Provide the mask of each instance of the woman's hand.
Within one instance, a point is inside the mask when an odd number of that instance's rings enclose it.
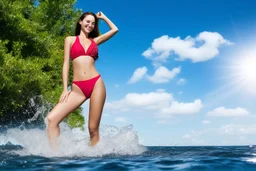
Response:
[[[105,16],[101,11],[96,14],[96,15],[98,19],[104,19]]]
[[[64,90],[61,95],[59,101],[59,103],[67,102],[68,98],[69,95],[71,91],[65,90]]]

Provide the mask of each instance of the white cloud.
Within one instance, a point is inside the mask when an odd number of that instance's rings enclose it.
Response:
[[[127,119],[123,117],[118,117],[114,119],[115,122],[119,122],[123,123],[127,122]]]
[[[203,124],[209,124],[211,122],[207,120],[203,120],[202,123]]]
[[[119,88],[121,86],[119,84],[115,84],[114,86],[115,88]]]
[[[230,124],[226,124],[228,125],[221,126],[218,130],[218,134],[233,135],[237,136],[239,135],[243,136],[241,135],[256,135],[256,125],[240,125]]]
[[[227,109],[224,107],[219,107],[213,110],[208,112],[207,115],[209,116],[213,116],[228,117],[232,117],[247,116],[249,113],[246,109],[238,107],[234,109]]]
[[[149,49],[144,52],[143,53],[142,55],[147,58],[150,58],[154,52],[154,50],[153,50],[149,48]]]
[[[182,78],[178,80],[177,83],[179,85],[185,85],[187,81],[183,78]]]
[[[178,56],[177,60],[184,60],[188,59],[192,61],[193,62],[200,62],[209,60],[213,58],[219,54],[219,50],[218,48],[222,45],[229,45],[233,44],[229,41],[223,38],[219,33],[215,32],[209,32],[205,31],[200,33],[197,37],[193,38],[191,36],[187,36],[183,41],[180,37],[172,38],[174,37],[169,37],[166,35],[162,36],[158,38],[153,41],[152,46],[142,53],[142,54],[145,58],[150,59],[153,61],[153,65],[158,66],[162,63],[167,61],[167,60],[170,56],[171,55],[176,55]]]
[[[186,132],[182,133],[184,134],[179,134],[182,136],[176,138],[178,142],[179,142],[183,145],[198,145],[202,144],[193,140],[200,140],[202,141],[204,145],[244,145],[255,144],[256,140],[256,124],[252,124],[248,124],[248,122],[244,122],[244,124],[236,124],[232,123],[219,126],[212,124],[211,123],[211,127],[207,128],[203,127],[196,130],[192,130],[188,127]],[[255,120],[254,120],[250,123],[254,123]]]
[[[180,67],[176,68],[173,68],[171,71],[166,68],[166,67],[161,66],[157,68],[153,76],[151,76],[147,75],[147,79],[153,83],[166,83],[170,81],[172,79],[178,74],[179,74],[181,69]]]
[[[215,125],[211,125],[211,128],[204,128],[196,130],[192,130],[192,132],[188,127],[188,131],[181,136],[180,139],[178,137],[176,141],[181,142],[182,145],[199,145],[203,143],[205,145],[242,145],[255,144],[256,140],[256,124],[248,124],[244,123],[246,124],[228,124],[217,127],[212,127]],[[195,141],[198,140],[200,141]]]
[[[116,110],[124,112],[126,111],[137,110],[153,110],[151,109],[157,110],[168,106],[171,100],[172,101],[173,99],[172,94],[170,94],[161,89],[155,92],[143,93],[140,94],[136,93],[129,93],[122,99],[118,101],[107,102],[105,106],[106,110],[112,110],[110,111]]]
[[[128,82],[130,84],[135,83],[141,79],[143,78],[143,77],[147,72],[147,68],[145,67],[140,67],[142,68],[138,68],[134,71],[133,75]]]
[[[181,102],[173,101],[169,107],[161,109],[161,113],[160,117],[168,117],[174,114],[194,114],[199,113],[203,105],[200,99],[198,99],[193,102],[189,103],[185,103]]]
[[[143,93],[142,94],[136,93],[129,93],[122,99],[118,101],[106,102],[106,104],[104,110],[108,110],[106,111],[110,113],[112,112],[116,113],[132,111],[141,111],[146,112],[152,114],[156,114],[158,118],[169,118],[173,115],[178,114],[195,114],[199,112],[203,106],[200,99],[193,101],[195,102],[187,103],[179,102],[175,101],[172,95],[172,94],[166,92],[162,89],[160,89],[155,92]]]

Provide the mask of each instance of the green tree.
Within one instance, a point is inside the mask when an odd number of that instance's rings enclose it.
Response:
[[[37,1],[33,0],[1,0],[0,3],[0,87],[0,123],[4,124],[16,120],[25,121],[34,115],[37,109],[31,106],[31,99],[35,99],[37,104],[43,105],[47,103],[55,104],[58,100],[63,88],[61,72],[62,72],[64,40],[66,36],[73,35],[76,20],[81,15],[81,11],[74,9],[75,0],[41,0]],[[71,114],[68,119],[71,126],[82,126],[85,120],[81,116],[81,108]],[[69,79],[72,80],[72,72]]]

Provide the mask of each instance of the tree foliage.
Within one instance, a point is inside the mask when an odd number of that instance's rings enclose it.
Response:
[[[81,11],[74,9],[75,0],[15,0],[1,0],[0,3],[0,86],[0,115],[2,123],[7,123],[15,117],[25,119],[31,117],[37,109],[31,108],[30,99],[40,96],[41,98],[36,102],[42,105],[46,102],[56,104],[63,89],[62,82],[62,71],[64,47],[64,40],[66,36],[73,35],[76,20],[81,15]],[[81,109],[75,111],[72,117],[75,121],[76,115],[81,121]],[[29,111],[25,117],[25,111]],[[85,121],[82,121],[79,127]],[[70,81],[72,75],[70,73]]]

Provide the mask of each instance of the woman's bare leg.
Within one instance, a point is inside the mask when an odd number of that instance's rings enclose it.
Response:
[[[86,98],[82,92],[77,86],[73,84],[72,87],[72,89],[69,95],[67,102],[59,103],[51,110],[47,116],[47,120],[48,124],[47,129],[48,137],[50,144],[54,150],[55,148],[56,150],[56,139],[59,135],[60,134],[59,123],[69,114],[80,106],[86,99]]]
[[[89,122],[88,126],[90,135],[90,145],[92,146],[96,145],[99,140],[99,126],[103,109],[106,97],[106,91],[104,83],[102,79],[100,77],[99,79],[96,83],[90,98],[90,102],[89,117]]]

